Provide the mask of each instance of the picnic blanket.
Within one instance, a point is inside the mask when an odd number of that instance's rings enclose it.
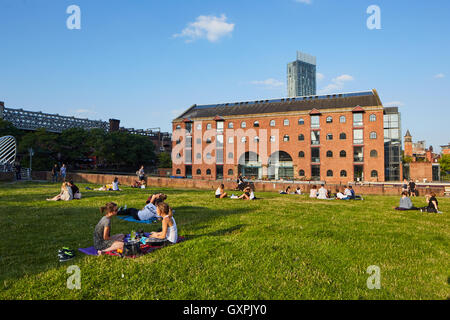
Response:
[[[118,218],[125,221],[139,223],[147,224],[151,224],[157,221],[157,218],[153,218],[149,220],[137,220],[131,216],[127,215],[129,216],[117,216],[117,218]]]
[[[138,257],[152,252],[163,247],[163,246],[159,245],[147,244],[142,244],[140,245],[142,254],[138,256],[125,256],[128,258],[136,258]],[[93,246],[85,248],[79,248],[78,250],[83,253],[87,255],[92,255],[97,256],[97,249]],[[104,255],[117,256],[122,256],[121,254],[116,251],[112,251],[104,253]],[[179,236],[177,242],[178,243],[185,241],[185,237]],[[130,233],[124,237],[124,242],[128,242],[130,237]],[[148,237],[150,233],[144,233],[144,236]]]

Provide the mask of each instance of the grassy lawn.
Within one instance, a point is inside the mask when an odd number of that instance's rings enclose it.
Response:
[[[133,189],[125,187],[121,193],[89,191],[83,190],[88,184],[79,184],[84,197],[82,201],[60,202],[46,202],[46,198],[59,193],[59,184],[29,183],[10,184],[2,183],[0,187],[0,231],[3,239],[0,243],[0,299],[263,299],[449,299],[449,279],[450,199],[439,198],[442,215],[416,212],[396,212],[391,208],[398,205],[399,197],[366,196],[364,201],[312,201],[307,196],[281,195],[274,193],[256,193],[262,199],[258,201],[224,200],[215,199],[213,191],[162,189]],[[167,201],[176,211],[175,217],[180,235],[187,237],[185,242],[153,252],[137,259],[124,259],[109,256],[95,257],[78,253],[75,259],[62,263],[58,262],[57,251],[62,245],[74,248],[93,246],[93,230],[101,215],[98,208],[110,201],[138,208],[143,206],[148,195],[156,190],[169,194]],[[112,221],[112,233],[128,233],[135,230],[155,231],[161,224],[144,225],[125,222],[114,217]],[[69,290],[66,285],[68,276],[67,269],[72,264],[81,268],[81,290]],[[369,275],[366,271],[370,265],[379,266],[381,271],[381,290],[368,290],[366,283]],[[414,206],[426,206],[424,196],[413,200]]]

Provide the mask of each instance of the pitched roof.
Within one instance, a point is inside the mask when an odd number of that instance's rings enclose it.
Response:
[[[213,118],[217,116],[223,117],[228,116],[233,116],[257,114],[285,112],[300,111],[310,111],[315,109],[319,112],[324,109],[347,108],[351,108],[373,106],[381,106],[382,104],[376,90],[353,93],[334,94],[318,96],[310,96],[269,100],[263,100],[244,102],[227,103],[211,105],[194,105],[189,108],[182,114],[173,121],[178,121],[187,118]]]

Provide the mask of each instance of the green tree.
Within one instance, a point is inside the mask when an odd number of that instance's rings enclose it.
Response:
[[[18,149],[19,153],[23,154],[22,163],[23,166],[28,166],[29,162],[29,156],[28,149],[32,147],[34,151],[33,162],[33,170],[50,170],[54,163],[58,162],[58,152],[59,148],[58,143],[58,135],[54,133],[50,133],[43,129],[39,129],[34,132],[31,131],[25,134],[20,141]]]
[[[163,152],[158,155],[158,168],[172,168],[172,161],[171,156],[170,154],[166,152]]]
[[[442,156],[439,162],[440,163],[441,173],[443,176],[448,175],[450,174],[450,155],[442,155]]]

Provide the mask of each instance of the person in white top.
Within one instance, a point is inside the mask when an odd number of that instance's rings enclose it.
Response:
[[[216,191],[215,196],[217,198],[222,199],[227,197],[228,196],[226,192],[224,190],[224,184],[221,184]]]
[[[296,192],[294,192],[298,195],[301,195],[302,193],[302,191],[300,187],[297,187]]]
[[[117,177],[116,177],[113,182],[112,185],[112,190],[115,191],[120,191],[119,186],[119,181]]]
[[[310,198],[317,198],[318,193],[317,191],[317,187],[314,185],[310,190]]]
[[[176,223],[173,217],[173,213],[172,208],[170,208],[168,204],[160,201],[157,205],[157,214],[162,217],[163,217],[162,222],[162,232],[154,232],[150,233],[149,238],[166,240],[171,243],[177,243],[178,239],[178,232]]]
[[[60,201],[60,200],[64,201],[68,201],[73,200],[73,195],[71,187],[69,186],[67,182],[63,182],[62,186],[61,187],[61,193],[56,196],[55,197],[46,199],[48,201]]]
[[[342,191],[342,190],[336,188],[336,199],[339,200],[349,200],[349,197],[345,195]]]
[[[344,195],[348,197],[351,197],[352,195],[350,188],[346,187],[344,191]]]
[[[318,194],[317,198],[323,200],[329,199],[328,198],[328,192],[326,188],[325,188],[323,184],[322,184],[320,189],[318,190]]]

